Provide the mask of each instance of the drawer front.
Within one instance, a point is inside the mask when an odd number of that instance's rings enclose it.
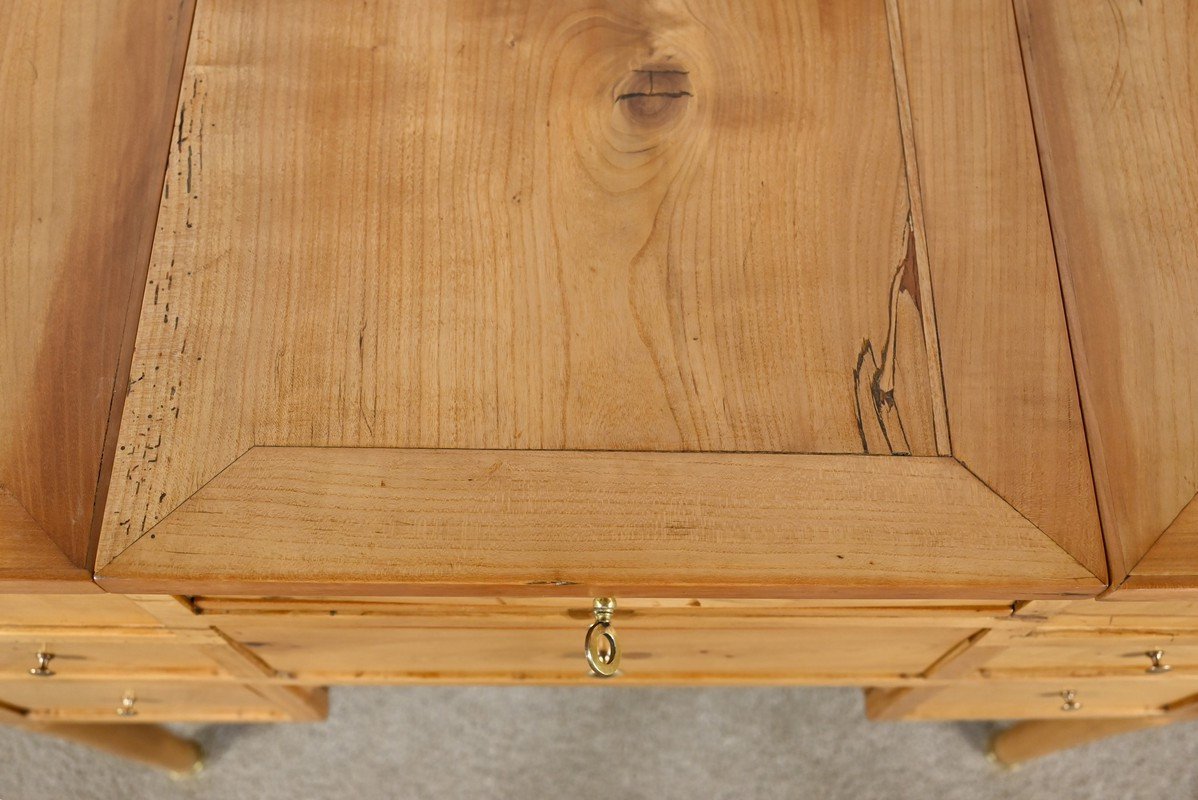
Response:
[[[926,696],[904,719],[1060,719],[1141,716],[1161,714],[1165,706],[1180,702],[1198,693],[1198,680],[1179,680],[1168,678],[1158,680],[1138,679],[1037,682],[996,680],[963,682],[935,688],[914,690]],[[1074,701],[1069,710],[1063,692],[1074,691]]]
[[[223,632],[246,646],[270,666],[304,681],[406,682],[411,681],[492,681],[573,682],[590,677],[582,651],[587,619],[571,624],[518,626],[509,619],[500,624],[466,627],[448,622],[434,626],[341,624],[341,620],[263,620],[230,618],[217,623]],[[872,627],[735,626],[729,623],[695,627],[652,626],[646,621],[625,625],[614,624],[622,654],[622,681],[701,683],[709,681],[740,681],[824,683],[878,681],[920,673],[967,634],[954,628]]]
[[[1158,669],[1148,673],[1153,666],[1152,651],[1161,651],[1161,663],[1180,673],[1198,673],[1198,639],[1192,634],[1181,635],[1167,634],[1077,636],[1055,633],[1016,641],[1011,648],[1000,653],[985,665],[982,673],[993,677],[1016,676],[1035,673],[1084,676],[1166,674]]]
[[[128,598],[119,595],[102,593],[76,594],[63,594],[9,595],[0,593],[0,625],[7,627],[23,626],[50,627],[160,627],[159,621]]]
[[[1068,604],[1055,615],[1060,619],[1068,619],[1079,625],[1087,624],[1099,627],[1134,625],[1144,626],[1167,619],[1192,628],[1198,623],[1198,600],[1180,598],[1167,600],[1142,601],[1121,599],[1125,594],[1117,593],[1110,598],[1078,600]]]
[[[220,669],[215,663],[192,646],[179,643],[167,635],[126,636],[97,633],[93,635],[68,635],[29,637],[0,634],[0,677],[18,677],[44,681],[77,678],[121,678],[131,673],[146,674],[151,673],[184,677],[202,677],[220,674]],[[38,666],[38,653],[51,654],[47,667],[54,675],[33,676],[29,670]]]
[[[22,681],[0,680],[0,702],[28,711],[30,719],[74,721],[221,721],[286,720],[286,714],[248,685],[218,681],[197,682],[121,681]]]

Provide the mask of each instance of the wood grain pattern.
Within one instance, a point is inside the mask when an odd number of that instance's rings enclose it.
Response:
[[[512,681],[592,683],[581,649],[587,621],[553,627],[436,627],[377,628],[358,626],[298,626],[277,618],[256,621],[222,620],[221,626],[231,637],[249,643],[250,649],[273,667],[301,681],[345,683],[466,682]],[[918,674],[960,635],[956,630],[929,628],[813,628],[741,629],[734,625],[685,630],[669,626],[626,628],[616,625],[624,663],[618,683],[666,682],[699,684],[732,680],[781,683],[842,684]]]
[[[43,532],[40,526],[8,492],[0,487],[0,593],[23,593],[45,591],[67,592],[78,591],[98,591],[90,579],[92,573],[73,564]]]
[[[1198,95],[1198,5],[1193,1],[1140,3],[1134,0],[1034,2],[1017,0],[1018,19],[1063,285],[1113,579],[1118,584],[1198,491],[1198,247]]]
[[[1198,496],[1194,497],[1179,514],[1136,566],[1135,570],[1123,586],[1129,590],[1174,584],[1184,584],[1190,588],[1198,588]]]
[[[102,593],[92,583],[92,590],[84,594],[34,594],[0,593],[0,617],[8,627],[44,627],[63,626],[91,628],[118,627],[146,627],[156,625],[155,620],[140,609],[125,597]]]
[[[1014,16],[1008,0],[962,3],[951,0],[902,0],[898,5],[920,175],[931,279],[934,290],[953,456],[1096,575],[1106,578],[1106,563],[1036,147]]]
[[[1103,585],[952,459],[827,456],[264,447],[252,449],[96,575],[106,589],[186,593],[291,593],[368,593],[478,594],[523,592],[668,596],[699,586],[707,596],[988,597],[1093,594]]]
[[[825,625],[871,624],[977,628],[983,626],[1002,626],[1011,619],[1011,604],[995,601],[889,600],[884,602],[865,600],[705,598],[683,597],[642,598],[623,596],[619,598],[619,619],[624,626],[656,621],[684,627],[706,625],[705,620],[734,621],[736,625],[820,624]],[[277,597],[197,596],[190,599],[196,615],[218,625],[215,615],[286,616],[298,622],[319,617],[336,617],[342,620],[361,620],[370,624],[465,620],[473,621],[520,617],[524,626],[536,620],[591,620],[594,597],[571,596],[509,598],[505,597]]]
[[[0,526],[0,562],[9,559],[12,546],[33,573],[45,565],[34,550],[58,549],[69,564],[86,567],[94,550],[93,522],[106,480],[105,444],[116,434],[109,413],[119,414],[124,382],[120,369],[132,348],[132,331],[149,256],[166,149],[191,18],[191,0],[105,0],[86,4],[41,0],[13,0],[0,7],[0,196],[0,494],[19,503],[53,545],[17,544],[11,537],[27,535]],[[52,567],[47,578],[87,577]]]
[[[254,445],[936,454],[934,398],[918,292],[885,11],[880,2],[666,2],[378,2],[351,8],[304,2],[215,2],[199,7],[133,365],[100,563],[104,565]]]

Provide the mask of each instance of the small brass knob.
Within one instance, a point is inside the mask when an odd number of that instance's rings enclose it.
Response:
[[[1151,665],[1144,671],[1149,674],[1162,674],[1170,671],[1172,666],[1163,663],[1164,651],[1159,649],[1145,652],[1151,661]]]
[[[136,716],[138,712],[135,707],[136,697],[132,691],[127,691],[122,698],[121,705],[115,710],[118,716],[126,718]]]
[[[595,622],[588,628],[585,639],[584,650],[588,665],[594,676],[606,678],[615,676],[618,672],[621,654],[612,622],[617,602],[612,598],[595,598],[593,608]]]
[[[56,674],[49,666],[50,661],[54,658],[54,654],[43,651],[36,652],[37,666],[29,669],[29,674],[39,677],[49,677]]]
[[[1082,709],[1082,704],[1076,698],[1076,691],[1072,689],[1061,691],[1060,695],[1063,699],[1063,703],[1061,707],[1061,711],[1072,712]]]

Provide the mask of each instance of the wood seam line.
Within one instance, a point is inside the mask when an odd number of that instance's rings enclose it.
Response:
[[[1072,289],[1072,282],[1068,280],[1069,267],[1061,258],[1057,234],[1057,225],[1049,195],[1048,164],[1040,134],[1037,109],[1041,107],[1035,85],[1029,74],[1030,45],[1025,34],[1025,25],[1019,24],[1022,16],[1026,24],[1027,11],[1022,0],[1011,0],[1010,8],[1014,23],[1033,139],[1036,151],[1045,211],[1047,217],[1065,324],[1066,336],[1082,428],[1083,439],[1091,474],[1091,485],[1104,546],[1104,552],[1107,565],[1107,594],[1127,577],[1131,570],[1126,568],[1122,550],[1114,541],[1106,508],[1107,502],[1103,493],[1099,491],[1099,463],[1095,453],[1102,450],[1100,433],[1088,417],[1082,382],[1082,368],[1087,362],[1080,336],[1075,338],[1074,329],[1077,324],[1077,302]],[[1103,484],[1106,473],[1103,469]]]
[[[1011,503],[976,474],[965,464],[958,459],[953,458],[968,474],[1016,513],[1035,530],[1041,533],[1043,537],[1054,545],[1103,586],[1109,586],[1108,581],[1094,574],[1087,566],[1083,564],[1072,554],[1024,515],[1022,511]]]
[[[100,463],[92,505],[92,514],[84,563],[80,566],[92,573],[93,584],[110,483],[123,416],[124,403],[128,393],[128,381],[149,268],[157,238],[162,195],[168,177],[170,144],[174,137],[174,120],[178,116],[173,116],[164,151],[162,174],[154,216],[147,256],[143,264],[138,264],[129,287],[125,318],[122,324],[120,339],[121,348],[114,371],[113,389],[105,424]],[[176,98],[174,109],[176,115],[182,98],[183,76],[185,72],[195,23],[197,0],[182,0],[178,4],[179,12],[191,14],[185,24],[187,31],[182,51],[176,63],[173,59],[170,68],[178,71],[170,77]]]
[[[940,353],[939,336],[935,312],[923,210],[922,195],[909,95],[901,28],[897,0],[885,0],[892,66],[907,188],[910,230],[914,240],[923,334],[928,360],[929,391],[931,395],[937,454],[948,457],[952,452],[946,394]]]
[[[279,671],[274,668],[243,644],[234,640],[222,631],[215,627],[209,626],[206,630],[210,632],[231,652],[235,654],[261,677],[274,678],[283,677]],[[252,677],[250,676],[238,676],[242,677]]]
[[[252,445],[239,455],[219,470],[178,504],[165,516],[135,538],[110,557],[102,566],[97,564],[93,570],[93,582],[102,577],[99,573],[100,569],[109,566],[126,551],[142,540],[156,528],[172,516],[197,494],[204,489],[226,471],[237,463],[256,447]]]
[[[952,663],[973,649],[976,644],[984,639],[992,630],[987,628],[976,631],[960,641],[951,646],[942,654],[920,673],[919,677],[927,679],[933,677],[947,665]]]

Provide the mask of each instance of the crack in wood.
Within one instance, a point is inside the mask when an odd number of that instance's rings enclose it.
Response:
[[[895,375],[897,355],[897,332],[899,301],[904,293],[910,296],[916,308],[920,308],[920,298],[917,278],[913,228],[909,217],[907,226],[905,256],[896,268],[890,285],[887,334],[879,357],[870,338],[864,339],[853,372],[855,395],[856,423],[864,454],[873,453],[867,431],[875,425],[887,452],[892,455],[911,455],[911,449],[895,393]]]

